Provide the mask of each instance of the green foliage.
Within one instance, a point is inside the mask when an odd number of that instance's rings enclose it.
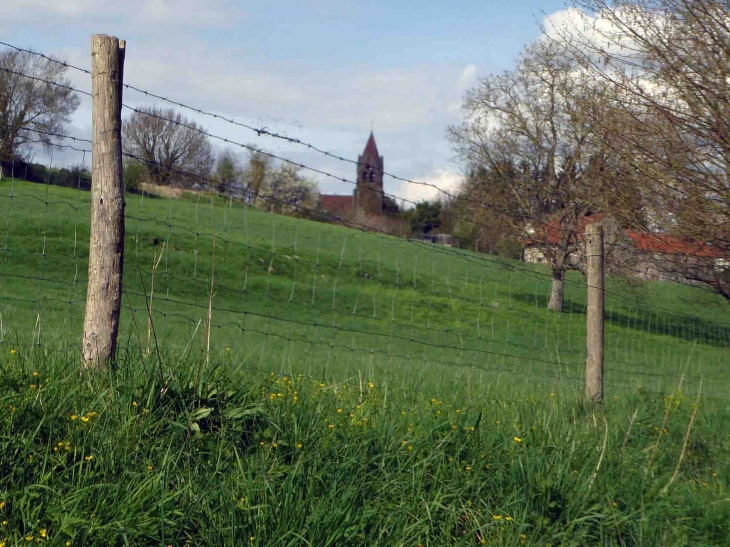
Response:
[[[136,160],[129,158],[125,158],[123,165],[123,180],[126,192],[135,193],[140,192],[142,183],[148,180],[149,176],[148,170],[144,164]]]
[[[416,233],[420,232],[426,234],[437,228],[441,225],[441,203],[437,201],[421,201],[416,206],[410,219],[411,230]]]
[[[522,243],[517,238],[511,237],[507,237],[497,242],[495,251],[497,255],[507,258],[517,260],[522,257],[523,247]]]
[[[218,157],[216,165],[215,178],[218,184],[218,191],[222,194],[227,195],[237,189],[239,192],[243,189],[241,181],[242,173],[232,152],[226,150]]]

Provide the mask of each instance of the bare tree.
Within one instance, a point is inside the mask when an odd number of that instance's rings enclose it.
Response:
[[[476,220],[498,213],[514,232],[538,245],[551,268],[553,281],[548,308],[561,312],[566,269],[580,267],[581,261],[572,256],[579,250],[579,223],[599,202],[594,181],[604,162],[604,152],[596,139],[587,109],[595,107],[598,88],[587,92],[575,62],[559,44],[539,41],[526,49],[514,70],[485,78],[467,94],[463,107],[465,120],[460,127],[451,128],[449,134],[456,149],[475,175],[465,189],[465,196],[472,201],[471,213]]]
[[[7,161],[11,159],[19,147],[31,140],[52,143],[54,138],[48,133],[63,133],[64,125],[70,122],[70,118],[79,105],[79,97],[69,88],[70,82],[65,76],[67,68],[63,65],[30,53],[7,50],[0,52],[0,160]]]
[[[648,214],[631,220],[649,231],[678,236],[661,242],[677,242],[676,249],[666,248],[656,266],[670,273],[681,273],[684,277],[707,285],[730,301],[730,13],[727,1],[707,0],[578,0],[574,18],[562,26],[548,29],[554,39],[569,48],[584,72],[607,89],[605,108],[601,115],[592,117],[592,123],[605,137],[605,144],[629,172],[629,185],[619,179],[614,190],[618,194],[634,191],[634,206],[639,203]],[[631,206],[624,211],[630,215]]]
[[[158,184],[167,185],[174,181],[179,181],[184,184],[192,184],[197,178],[209,176],[214,163],[214,153],[208,138],[201,127],[172,108],[164,109],[153,106],[137,109],[123,124],[123,146],[125,152],[134,156],[146,164],[151,179]]]

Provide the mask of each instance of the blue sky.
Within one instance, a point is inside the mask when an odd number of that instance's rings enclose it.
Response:
[[[68,58],[70,62],[88,68],[90,35],[96,33],[113,34],[129,41],[124,81],[186,103],[308,141],[342,156],[357,159],[372,125],[387,172],[452,188],[459,181],[460,165],[455,161],[446,137],[447,126],[460,122],[460,106],[464,91],[475,84],[481,76],[511,68],[524,45],[540,36],[539,25],[546,15],[566,9],[563,3],[548,0],[503,2],[454,0],[450,2],[402,0],[398,2],[336,0],[264,1],[237,2],[226,0],[129,0],[112,4],[99,0],[0,0],[5,25],[0,29],[0,40]],[[339,176],[354,178],[354,167],[279,141],[274,141],[221,122],[187,113],[210,131],[236,141],[249,143]],[[428,190],[385,178],[386,191],[413,200],[432,196]],[[90,135],[90,105],[83,101],[70,130],[77,135]],[[350,193],[353,186],[315,175],[323,192]],[[150,104],[149,98],[127,92],[125,102],[133,105]],[[77,87],[89,89],[89,77],[69,73]],[[57,155],[53,162],[72,162],[77,158]]]

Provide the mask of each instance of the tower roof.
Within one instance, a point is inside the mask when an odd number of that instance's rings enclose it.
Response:
[[[370,156],[379,157],[378,151],[373,132],[371,131],[370,135],[364,150],[363,156]]]

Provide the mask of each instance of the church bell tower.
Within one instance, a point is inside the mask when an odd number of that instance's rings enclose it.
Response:
[[[379,155],[373,132],[372,130],[362,155],[358,156],[357,175],[357,184],[354,194],[355,208],[369,215],[380,215],[383,211],[383,172],[384,166],[383,157]]]

